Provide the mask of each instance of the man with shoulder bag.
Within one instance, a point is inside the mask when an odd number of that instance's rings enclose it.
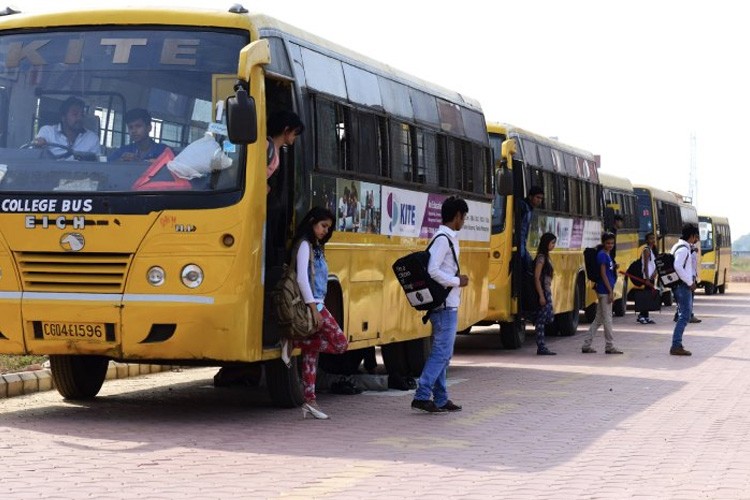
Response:
[[[464,224],[468,206],[465,200],[451,196],[444,201],[441,210],[442,224],[438,229],[429,248],[430,257],[427,271],[433,279],[450,290],[444,304],[430,311],[429,320],[432,325],[432,335],[433,339],[431,351],[420,376],[414,398],[411,404],[413,409],[429,413],[436,413],[461,411],[462,407],[453,403],[448,397],[447,384],[447,370],[453,351],[457,327],[461,288],[468,285],[468,276],[460,274],[458,261],[459,249],[457,234]],[[448,238],[437,238],[445,234]]]
[[[684,348],[682,341],[684,331],[692,315],[693,301],[693,293],[697,286],[695,278],[697,274],[695,267],[695,261],[691,255],[692,246],[699,240],[699,231],[697,225],[687,224],[682,228],[682,237],[673,247],[671,252],[674,256],[674,269],[679,277],[679,281],[673,290],[674,295],[677,303],[678,315],[677,321],[674,329],[670,354],[681,356],[690,356],[692,353]]]

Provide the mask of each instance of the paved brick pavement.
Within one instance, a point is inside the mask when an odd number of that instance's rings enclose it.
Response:
[[[451,372],[451,397],[466,408],[461,414],[421,415],[408,409],[412,394],[392,391],[351,396],[319,395],[320,405],[333,416],[329,421],[302,421],[300,411],[273,409],[262,391],[212,388],[213,369],[195,369],[106,382],[99,399],[85,404],[64,403],[54,391],[0,400],[0,499],[111,498],[165,499],[170,498],[365,498],[654,499],[750,499],[750,377],[746,376],[750,351],[750,285],[733,284],[727,295],[696,296],[696,313],[705,321],[687,328],[684,345],[695,354],[689,358],[668,356],[674,308],[653,315],[657,325],[637,325],[632,314],[615,319],[615,343],[626,352],[623,356],[604,355],[601,331],[595,340],[598,355],[580,354],[581,336],[549,339],[549,345],[559,356],[536,357],[531,336],[523,350],[502,351],[493,329],[459,339]]]

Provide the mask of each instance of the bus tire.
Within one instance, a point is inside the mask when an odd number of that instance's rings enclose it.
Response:
[[[555,324],[558,336],[571,336],[576,333],[580,320],[580,313],[582,302],[580,287],[575,287],[574,296],[574,303],[571,311],[559,314],[555,316]]]
[[[86,400],[94,398],[98,393],[105,379],[110,359],[102,356],[66,355],[49,355],[51,376],[57,390],[64,398],[74,400]]]
[[[404,347],[406,352],[407,370],[407,374],[412,377],[417,378],[421,375],[422,371],[431,351],[432,345],[432,336],[406,341]]]
[[[584,316],[586,323],[593,323],[596,317],[597,305],[596,301],[588,306],[584,310]]]
[[[387,344],[381,346],[381,353],[386,371],[390,374],[396,374],[405,375],[408,370],[408,364],[405,351],[401,342],[397,342],[393,343]]]
[[[522,347],[525,341],[525,321],[516,317],[510,322],[500,322],[500,333],[502,345],[506,349],[518,349]]]
[[[705,283],[704,287],[704,291],[705,295],[713,295],[716,291],[714,285],[711,283]]]
[[[613,306],[613,312],[616,317],[622,317],[626,314],[627,304],[627,299],[628,283],[626,279],[623,283],[622,296],[621,298],[614,301]]]
[[[266,381],[269,396],[274,404],[280,407],[287,408],[292,408],[301,406],[304,401],[301,379],[299,369],[298,357],[294,356],[291,361],[291,366],[287,367],[281,359],[275,359],[264,362]]]

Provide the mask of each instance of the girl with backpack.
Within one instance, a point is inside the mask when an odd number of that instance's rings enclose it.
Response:
[[[554,249],[556,242],[556,236],[551,233],[544,233],[541,237],[534,263],[534,285],[539,299],[539,309],[536,314],[535,323],[537,350],[537,355],[556,355],[556,353],[549,350],[545,344],[545,326],[553,322],[554,316],[552,304],[551,285],[554,272],[550,259],[550,251]]]
[[[328,267],[324,252],[324,246],[330,239],[334,230],[334,214],[325,207],[313,207],[304,217],[297,228],[292,247],[296,249],[296,263],[297,281],[304,301],[311,310],[317,330],[313,335],[302,340],[282,341],[282,359],[289,365],[291,346],[300,348],[302,355],[302,376],[305,402],[302,406],[303,419],[310,415],[316,419],[326,419],[330,418],[318,406],[316,400],[315,387],[318,356],[320,352],[339,354],[345,352],[348,346],[347,338],[334,318],[324,305],[328,279]]]

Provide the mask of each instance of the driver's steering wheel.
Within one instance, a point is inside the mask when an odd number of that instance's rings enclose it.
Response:
[[[98,157],[95,153],[78,151],[73,150],[70,146],[61,144],[48,142],[43,145],[40,145],[33,141],[31,141],[19,147],[22,149],[43,149],[43,157],[58,160],[66,159],[72,156],[75,160],[82,161],[97,161]],[[53,153],[52,149],[62,149],[63,153],[57,154]]]

